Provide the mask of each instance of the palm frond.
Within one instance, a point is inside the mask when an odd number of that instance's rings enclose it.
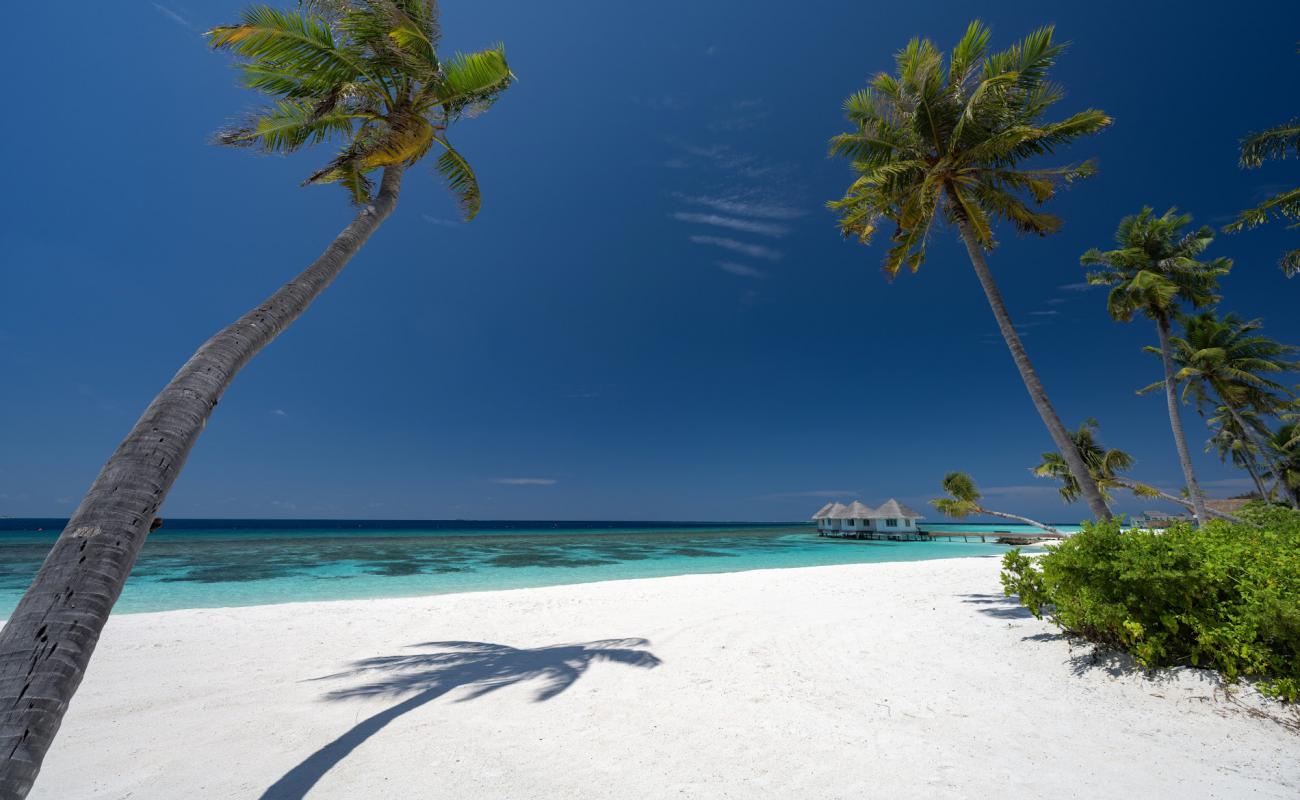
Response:
[[[435,169],[444,180],[456,199],[459,210],[466,221],[472,220],[480,210],[481,198],[478,181],[467,160],[444,139],[440,137],[435,137],[437,142],[443,146],[445,150],[435,163]]]

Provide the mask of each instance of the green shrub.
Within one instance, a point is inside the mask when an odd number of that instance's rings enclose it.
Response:
[[[1215,521],[1198,530],[1186,524],[1155,532],[1123,531],[1118,521],[1091,524],[1044,555],[1031,558],[1014,549],[1004,557],[1002,581],[1006,595],[1018,595],[1021,603],[1039,618],[1046,617],[1067,632],[1130,653],[1145,667],[1188,665],[1216,669],[1231,683],[1242,677],[1258,678],[1263,692],[1293,702],[1300,698],[1300,512],[1256,503],[1239,512],[1246,525]]]

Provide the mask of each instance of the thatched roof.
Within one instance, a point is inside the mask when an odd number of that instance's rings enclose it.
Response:
[[[901,504],[893,498],[891,498],[873,511],[873,516],[877,517],[892,518],[923,519],[924,517],[908,507]]]
[[[849,507],[839,503],[835,503],[832,508],[832,510],[828,513],[827,518],[832,519],[845,519],[849,518],[848,513]]]
[[[1231,499],[1208,499],[1204,502],[1208,508],[1222,513],[1233,514],[1249,502],[1251,500],[1244,498],[1233,498]]]
[[[835,506],[835,502],[828,502],[810,518],[813,520],[819,520],[827,518]]]
[[[860,502],[855,500],[847,508],[844,518],[857,519],[867,519],[879,516],[874,510]]]

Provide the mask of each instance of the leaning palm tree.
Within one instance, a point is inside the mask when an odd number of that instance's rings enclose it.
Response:
[[[1274,464],[1265,477],[1274,481],[1274,489],[1289,497],[1293,508],[1300,509],[1300,422],[1281,425],[1270,438],[1270,443],[1278,453]]]
[[[1267,428],[1254,412],[1247,410],[1233,413],[1221,405],[1217,414],[1208,418],[1207,423],[1214,433],[1206,443],[1206,452],[1215,451],[1223,463],[1231,462],[1248,473],[1260,499],[1270,499],[1270,494],[1265,487],[1260,466],[1261,460],[1273,461],[1266,452],[1270,446],[1266,441],[1262,446],[1259,442],[1259,436],[1267,436]]]
[[[1207,520],[1204,499],[1196,480],[1181,419],[1172,356],[1171,325],[1184,303],[1196,309],[1217,301],[1217,279],[1231,268],[1231,260],[1221,257],[1208,262],[1196,260],[1214,239],[1213,231],[1207,226],[1189,233],[1183,231],[1191,219],[1189,215],[1180,215],[1172,208],[1158,218],[1148,206],[1138,214],[1124,217],[1114,237],[1120,248],[1104,252],[1094,248],[1081,256],[1081,264],[1100,268],[1088,274],[1088,283],[1112,286],[1106,306],[1113,320],[1128,322],[1139,312],[1154,320],[1158,332],[1168,413],[1178,455],[1198,524]]]
[[[1059,188],[1096,171],[1091,162],[1063,166],[1026,168],[1021,163],[1050,153],[1078,138],[1098,132],[1112,122],[1101,110],[1089,109],[1052,123],[1042,118],[1064,96],[1061,88],[1048,81],[1048,73],[1066,45],[1054,41],[1054,28],[1043,27],[1003,52],[988,51],[989,30],[978,21],[972,22],[947,59],[929,40],[914,39],[896,56],[897,74],[881,73],[844,103],[852,130],[832,138],[831,155],[849,158],[857,176],[841,198],[827,204],[838,213],[842,233],[867,245],[881,224],[891,224],[891,246],[884,259],[884,270],[891,278],[905,267],[916,272],[924,262],[929,235],[940,217],[956,227],[1020,375],[1056,446],[1066,458],[1093,515],[1107,519],[1111,514],[1073,445],[1024,349],[984,255],[995,246],[994,223],[1004,221],[1023,233],[1046,235],[1060,228],[1061,219],[1031,207],[1049,200]]]
[[[1203,416],[1207,407],[1232,418],[1232,426],[1212,425],[1219,430],[1216,447],[1225,444],[1235,455],[1246,456],[1253,452],[1269,460],[1271,450],[1263,444],[1266,428],[1257,417],[1251,423],[1244,417],[1249,414],[1275,415],[1287,409],[1295,398],[1291,390],[1268,376],[1300,370],[1300,362],[1290,359],[1300,348],[1278,342],[1260,332],[1262,325],[1259,320],[1244,321],[1233,313],[1221,318],[1210,310],[1183,320],[1184,335],[1171,337],[1172,359],[1178,369],[1173,379],[1183,385],[1182,400],[1191,401]],[[1251,458],[1243,462],[1234,458],[1237,463],[1250,467]],[[1159,381],[1146,389],[1164,385]],[[1244,450],[1235,444],[1250,444]],[[1237,435],[1244,440],[1234,444]]]
[[[1247,136],[1241,143],[1239,164],[1244,168],[1251,169],[1260,167],[1266,159],[1285,159],[1289,153],[1300,157],[1300,117],[1288,122]],[[1274,195],[1258,205],[1242,212],[1239,217],[1223,229],[1228,233],[1256,227],[1272,220],[1290,220],[1292,228],[1300,227],[1300,186]],[[1280,261],[1280,266],[1289,278],[1300,273],[1300,248],[1285,253]]]
[[[1096,419],[1088,419],[1071,433],[1071,437],[1094,479],[1109,502],[1113,488],[1122,488],[1139,497],[1162,499],[1194,511],[1192,503],[1186,499],[1163,491],[1152,485],[1131,479],[1120,474],[1131,468],[1135,460],[1125,451],[1106,447],[1097,439],[1098,425]],[[1032,469],[1034,476],[1052,479],[1062,483],[1059,492],[1066,503],[1074,502],[1079,496],[1079,488],[1063,457],[1057,452],[1045,452],[1039,465]],[[1241,521],[1232,515],[1207,508],[1208,515],[1235,522]]]
[[[950,497],[931,500],[930,504],[943,514],[954,519],[963,519],[969,516],[979,514],[1017,521],[1055,534],[1062,534],[1059,530],[1051,526],[1020,515],[988,509],[980,505],[981,495],[974,481],[968,474],[961,472],[950,472],[943,479],[941,483],[943,489]]]
[[[327,141],[338,145],[335,156],[306,182],[340,184],[360,210],[317,260],[261,304],[205,342],[156,397],[96,477],[0,636],[0,799],[21,798],[28,792],[158,511],[216,404],[240,369],[305,311],[395,208],[404,171],[432,149],[440,151],[433,168],[449,184],[467,219],[479,211],[479,189],[468,163],[450,144],[445,133],[452,123],[489,105],[513,80],[501,47],[443,60],[436,55],[439,36],[436,6],[428,0],[337,0],[294,12],[258,6],[245,11],[241,23],[214,29],[206,34],[212,46],[241,56],[244,83],[275,98],[271,106],[219,136],[219,142],[282,154]],[[377,193],[369,176],[383,170]]]

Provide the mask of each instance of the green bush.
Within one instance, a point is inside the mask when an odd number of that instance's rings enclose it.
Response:
[[[1067,632],[1130,653],[1145,667],[1189,665],[1219,670],[1229,683],[1241,677],[1259,678],[1262,691],[1294,703],[1300,696],[1300,512],[1256,503],[1239,512],[1246,525],[1215,521],[1198,530],[1186,524],[1155,532],[1123,531],[1118,521],[1090,524],[1043,556],[1029,557],[1014,549],[1004,557],[1002,577],[1005,594],[1015,595],[1036,617],[1049,619]]]

